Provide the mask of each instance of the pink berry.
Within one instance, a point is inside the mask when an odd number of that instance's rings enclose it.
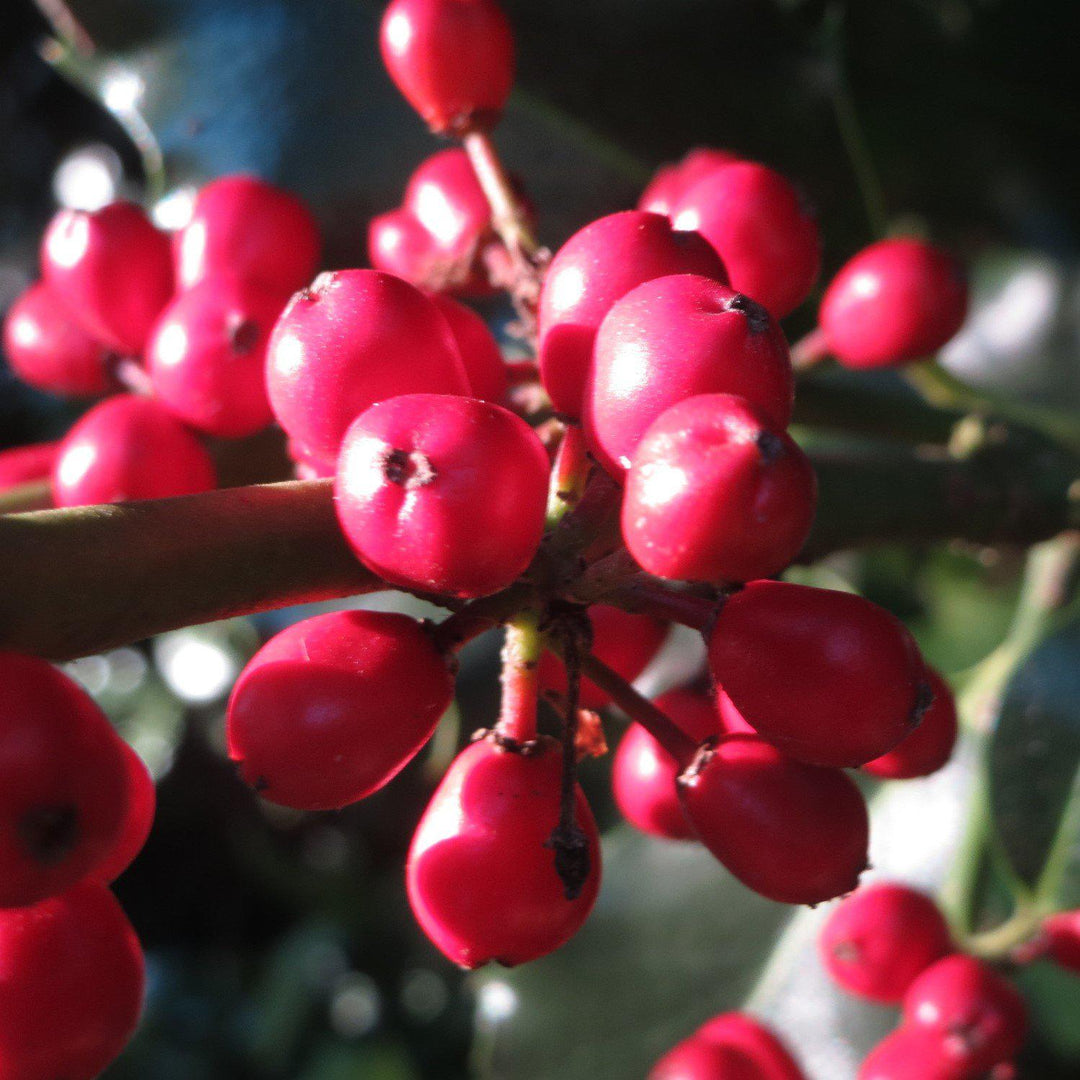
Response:
[[[782,1041],[766,1026],[743,1012],[728,1012],[714,1017],[701,1026],[695,1035],[699,1039],[733,1047],[748,1057],[758,1068],[757,1080],[805,1080],[804,1074]]]
[[[266,392],[265,357],[270,333],[288,298],[242,278],[204,279],[176,297],[159,318],[147,348],[147,364],[157,399],[183,421],[210,435],[233,439],[251,434],[267,426],[273,418]]]
[[[627,820],[643,832],[669,839],[693,839],[695,835],[683,813],[676,787],[679,765],[640,724],[632,723],[621,739],[612,764],[612,788],[617,806]],[[657,699],[656,705],[697,742],[718,733],[720,726],[713,702],[708,694],[681,689],[670,691]]]
[[[26,290],[10,308],[4,323],[4,351],[14,373],[28,384],[53,393],[74,396],[98,396],[114,388],[111,370],[113,355],[81,327],[48,285],[39,282]]]
[[[288,440],[286,446],[287,454],[294,464],[297,479],[304,480],[311,480],[335,477],[337,472],[337,461],[323,458],[308,451],[302,445],[293,440]]]
[[[369,795],[389,782],[426,743],[451,699],[454,684],[445,662],[418,621],[400,614],[344,610],[307,619],[288,627],[265,644],[245,667],[230,697],[227,720],[229,753],[245,781],[269,801],[301,810],[336,809]]]
[[[156,807],[156,790],[153,777],[137,753],[125,743],[120,742],[120,747],[126,764],[128,799],[127,810],[119,836],[113,848],[103,861],[94,868],[93,875],[99,881],[110,883],[123,874],[141,851],[145,844],[152,828]]]
[[[1044,920],[1041,929],[1042,944],[1047,955],[1060,966],[1075,973],[1080,973],[1080,909],[1055,914]]]
[[[945,765],[951,757],[957,738],[957,718],[954,698],[951,689],[938,672],[927,666],[926,677],[934,698],[918,727],[889,752],[863,766],[867,772],[882,779],[907,779],[930,775]]]
[[[687,191],[672,212],[676,228],[697,231],[711,243],[724,262],[733,288],[752,297],[779,320],[791,312],[807,297],[820,271],[821,241],[815,217],[797,190],[780,174],[758,163],[739,162],[714,170]]]
[[[815,904],[854,890],[867,863],[868,825],[867,807],[858,789],[842,771],[802,764],[789,758],[758,736],[733,735],[725,737],[679,778],[679,791],[685,812],[699,839],[734,876],[762,896],[788,904]]]
[[[670,216],[687,191],[718,168],[741,160],[738,155],[728,151],[704,147],[691,150],[678,162],[668,164],[659,168],[638,201],[639,210]]]
[[[584,923],[596,899],[600,881],[600,850],[596,825],[581,789],[576,790],[575,817],[587,840],[590,868],[584,887],[576,898],[567,900],[548,839],[558,823],[562,751],[554,740],[541,736],[533,753],[527,755],[501,748],[488,738],[474,743],[455,758],[429,804],[414,835],[407,862],[407,891],[414,915],[429,938],[452,961],[469,970],[494,960],[508,967],[540,958],[565,944]]]
[[[394,275],[422,288],[430,278],[438,257],[433,238],[408,209],[397,208],[375,217],[370,221],[368,231],[368,255],[374,269]]]
[[[343,441],[336,486],[338,520],[355,551],[365,564],[386,581],[410,589],[462,597],[484,596],[509,586],[526,569],[539,547],[545,520],[549,467],[548,455],[538,437],[523,420],[500,406],[470,398],[424,394],[398,396],[372,406],[353,423]]]
[[[213,460],[195,435],[162,405],[154,400],[124,394],[112,397],[92,408],[74,425],[62,441],[53,476],[53,494],[56,505],[62,507],[173,497],[211,490],[217,485]]]
[[[695,1035],[678,1044],[654,1065],[648,1075],[648,1080],[762,1080],[763,1075],[754,1061],[736,1047],[703,1039]]]
[[[431,237],[439,251],[448,259],[468,258],[478,247],[482,239],[491,229],[491,209],[465,151],[456,147],[440,151],[427,159],[413,173],[405,190],[402,208],[412,214]]]
[[[628,550],[642,568],[658,577],[722,584],[766,577],[780,572],[795,560],[809,533],[816,504],[816,478],[809,460],[784,431],[774,429],[765,414],[742,398],[724,394],[708,394],[690,398],[666,410],[650,426],[635,451],[627,477],[622,512],[622,531]]]
[[[22,484],[46,479],[50,477],[59,451],[60,442],[48,442],[15,447],[0,451],[0,492]]]
[[[1027,1028],[1027,1010],[1022,996],[1007,980],[982,961],[970,956],[955,954],[935,962],[915,979],[903,997],[904,1024],[934,1033],[941,1041],[948,1055],[974,1072],[985,1071],[1013,1057],[1021,1047]]]
[[[447,320],[460,352],[473,397],[498,404],[505,400],[508,387],[508,372],[499,345],[481,316],[471,309],[447,296],[436,294],[430,298]]]
[[[572,416],[581,416],[584,393],[591,366],[594,341],[601,323],[617,301],[645,281],[677,274],[698,274],[726,284],[724,267],[709,244],[697,234],[675,231],[666,217],[629,210],[596,220],[571,237],[552,259],[541,293],[538,313],[539,359],[542,381],[557,410]]]
[[[646,430],[665,410],[695,395],[720,393],[739,395],[761,410],[773,427],[783,431],[790,422],[794,397],[794,383],[787,344],[780,330],[763,307],[716,281],[697,276],[681,275],[660,278],[640,285],[616,303],[602,323],[596,341],[591,377],[585,395],[584,420],[589,447],[614,477],[622,476]]]
[[[154,226],[142,209],[132,203],[116,202],[96,211],[62,210],[55,215],[44,234],[41,251],[42,273],[47,285],[89,334],[113,350],[132,356],[141,354],[156,319],[171,297],[174,284],[169,238]]]
[[[861,765],[891,750],[917,726],[930,698],[923,661],[910,634],[895,617],[873,603],[852,594],[781,582],[755,581],[727,599],[716,622],[709,646],[711,673],[740,713],[756,731],[790,756],[811,764],[845,767]]]
[[[282,189],[249,175],[232,175],[219,178],[203,187],[198,193],[190,222],[177,236],[175,246],[177,281],[182,288],[187,289],[205,278],[227,276],[260,282],[267,291],[287,294],[309,283],[317,270],[321,253],[321,239],[318,225],[302,201]]]
[[[467,376],[448,323],[432,302],[414,287],[390,274],[368,270],[349,270],[322,274],[309,289],[296,293],[275,326],[267,353],[267,384],[272,410],[288,435],[319,457],[336,458],[347,427],[369,406],[390,397],[414,393],[467,395],[469,391]]]
[[[900,1027],[879,1043],[863,1062],[858,1073],[858,1080],[984,1080],[986,1073],[976,1073],[966,1066],[964,1062],[949,1053],[944,1042],[937,1034],[914,1027]]]
[[[498,119],[510,93],[514,75],[514,45],[510,25],[500,6],[493,0],[392,0],[384,14],[379,38],[384,62],[396,86],[434,132],[464,133],[473,128],[490,128]]]
[[[845,264],[827,288],[818,317],[829,350],[846,366],[859,369],[899,365],[934,353],[953,337],[966,317],[968,298],[967,284],[960,263],[939,249],[915,239],[888,239],[870,245]]]
[[[836,982],[851,993],[882,1003],[899,1003],[915,978],[930,965],[952,950],[949,929],[936,904],[922,893],[899,884],[881,883],[862,888],[840,902],[830,915],[820,934],[819,947],[823,963]]]

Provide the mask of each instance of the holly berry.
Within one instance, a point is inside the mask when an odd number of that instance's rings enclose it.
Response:
[[[508,387],[507,367],[498,344],[482,317],[473,310],[445,295],[435,294],[430,298],[447,320],[460,352],[473,397],[498,404],[505,400]]]
[[[1022,996],[1011,984],[984,962],[968,955],[954,954],[938,961],[919,975],[908,988],[903,1001],[904,1023],[935,1033],[948,1054],[974,1072],[985,1071],[1014,1056],[1022,1045],[1027,1027],[1027,1010]]]
[[[116,843],[104,860],[93,871],[93,877],[105,883],[110,883],[118,878],[132,863],[144,847],[152,827],[156,808],[156,791],[154,779],[138,754],[125,743],[121,742],[120,746],[124,757],[127,776],[127,811]]]
[[[658,169],[638,201],[637,209],[670,216],[688,190],[718,168],[741,160],[738,155],[728,151],[703,147],[691,150],[678,162],[668,164]]]
[[[169,238],[155,227],[141,208],[129,202],[116,202],[95,211],[62,210],[54,216],[43,237],[41,259],[44,282],[89,335],[110,348],[127,355],[140,355],[157,318],[173,294],[174,282]]]
[[[452,698],[453,682],[444,659],[418,622],[401,614],[343,610],[294,623],[265,644],[244,669],[233,690],[227,709],[228,749],[244,780],[269,801],[299,809],[336,809],[367,796],[389,782],[425,744]]]
[[[618,809],[630,823],[644,832],[668,839],[693,839],[695,835],[682,810],[676,787],[679,765],[639,723],[631,723],[621,739],[612,764],[612,789]],[[655,705],[698,743],[720,731],[720,723],[711,696],[686,689],[677,689],[660,696]]]
[[[361,560],[384,580],[405,588],[463,597],[483,596],[509,586],[527,568],[539,546],[545,523],[549,458],[539,438],[523,420],[500,406],[470,398],[413,393],[392,398],[368,408],[349,429],[343,441],[336,486],[337,515],[347,538]]]
[[[49,442],[20,446],[0,451],[0,492],[21,484],[46,479],[51,475],[59,449],[59,442]]]
[[[510,25],[500,6],[493,0],[393,0],[384,13],[380,34],[382,58],[396,86],[434,132],[461,134],[476,128],[491,128],[499,118],[510,92],[514,74],[514,45]]]
[[[758,1069],[758,1080],[805,1080],[802,1070],[779,1038],[765,1025],[742,1012],[728,1012],[714,1017],[701,1026],[696,1033],[696,1038],[734,1047],[750,1058]]]
[[[985,1074],[972,1071],[963,1061],[950,1054],[938,1034],[913,1027],[901,1027],[881,1041],[861,1064],[857,1080],[984,1080]]]
[[[721,731],[726,734],[756,734],[755,729],[750,725],[736,708],[722,688],[716,687],[716,709],[721,725]]]
[[[694,396],[666,410],[652,423],[634,452],[622,508],[622,533],[629,552],[643,569],[659,577],[722,584],[776,575],[794,561],[809,534],[816,504],[816,478],[809,460],[785,432],[775,429],[763,412],[742,398],[723,393]]]
[[[599,604],[589,607],[587,614],[592,628],[593,654],[627,681],[632,682],[645,668],[662,645],[670,629],[666,623],[651,616],[627,612],[608,605]],[[562,661],[551,652],[544,652],[540,662],[538,676],[541,688],[546,694],[565,699],[567,688],[566,672]],[[609,696],[586,677],[580,681],[579,706],[596,711],[610,703]]]
[[[57,507],[66,507],[179,496],[210,490],[216,486],[215,467],[208,452],[193,434],[161,404],[153,400],[124,394],[112,397],[95,406],[74,425],[62,441],[53,474],[53,497]]]
[[[865,803],[858,789],[842,771],[807,765],[789,758],[757,736],[730,735],[703,753],[679,779],[679,792],[685,812],[699,839],[739,880],[763,896],[784,903],[816,904],[854,890],[867,863],[868,819]]]
[[[957,738],[957,718],[954,698],[951,689],[939,673],[928,666],[925,675],[934,698],[918,727],[892,750],[863,766],[867,772],[882,779],[908,779],[930,775],[945,765],[951,757]]]
[[[580,787],[575,792],[575,818],[587,841],[590,872],[579,895],[567,900],[548,840],[559,821],[562,750],[554,740],[541,736],[530,753],[505,749],[489,738],[475,742],[455,758],[429,804],[414,835],[407,862],[407,891],[414,915],[429,938],[452,961],[469,970],[493,960],[508,967],[534,960],[559,948],[577,932],[593,908],[600,882],[600,848],[595,822]]]
[[[201,188],[195,200],[191,220],[177,236],[174,247],[178,286],[187,290],[204,279],[227,276],[260,283],[268,292],[289,294],[310,282],[318,267],[322,245],[318,224],[302,201],[284,190],[247,174],[221,177]]]
[[[372,404],[402,394],[421,393],[466,395],[470,392],[466,373],[447,321],[431,301],[407,282],[377,270],[348,270],[321,274],[310,288],[295,294],[274,328],[267,355],[267,386],[272,409],[286,433],[317,457],[336,458],[343,435],[354,419]]]
[[[907,238],[878,241],[857,254],[842,268],[826,290],[818,318],[828,349],[845,366],[860,369],[899,365],[934,353],[953,337],[966,317],[968,298],[966,279],[959,263],[948,254],[927,243]]]
[[[377,270],[392,274],[420,287],[424,287],[439,276],[439,256],[432,237],[408,210],[398,208],[372,218],[368,228],[368,253],[372,266]]]
[[[119,741],[104,714],[81,688],[53,666],[38,658],[0,651],[0,810],[0,908],[25,906],[59,894],[106,862],[117,844],[131,804],[128,767]]]
[[[861,888],[835,908],[821,931],[819,947],[824,965],[836,982],[852,993],[881,1003],[899,1003],[910,985],[920,973],[951,950],[951,937],[946,923],[936,904],[926,896],[906,886],[890,883],[880,883]]]
[[[656,1063],[648,1075],[648,1080],[762,1080],[763,1075],[754,1061],[737,1048],[726,1044],[702,1039],[695,1035],[678,1044]]]
[[[762,165],[743,161],[713,170],[684,194],[671,213],[676,228],[698,231],[714,247],[723,260],[733,288],[753,298],[779,320],[791,312],[807,297],[820,271],[821,239],[814,213],[799,192],[782,175]]]
[[[888,752],[917,726],[930,700],[924,664],[911,635],[895,617],[866,599],[847,593],[781,582],[755,581],[727,599],[716,621],[709,648],[711,673],[740,713],[755,730],[787,754],[807,763],[840,767],[857,766]]]
[[[265,357],[270,333],[288,297],[245,279],[216,278],[203,280],[175,298],[158,321],[147,347],[147,362],[156,398],[178,417],[204,433],[233,439],[252,434],[267,426],[273,418],[266,392]]]
[[[0,1075],[9,1080],[93,1080],[121,1053],[134,1031],[141,1011],[145,983],[143,955],[135,933],[112,893],[103,885],[89,879],[63,894],[29,907],[0,912]]]
[[[449,260],[469,259],[476,251],[483,237],[491,231],[491,208],[465,150],[455,147],[440,151],[424,161],[411,176],[404,192],[403,206],[426,231],[443,257]]]
[[[105,347],[82,328],[49,286],[40,282],[29,287],[10,308],[4,323],[3,341],[5,354],[14,373],[24,381],[43,390],[68,396],[98,396],[114,388],[111,368],[114,357]]]
[[[698,274],[726,284],[727,279],[722,262],[704,238],[690,232],[676,232],[665,216],[629,210],[598,219],[572,236],[555,255],[545,276],[538,309],[538,356],[542,381],[556,409],[571,416],[581,416],[586,385],[591,366],[594,341],[602,321],[618,300],[647,280],[679,274]]]
[[[300,444],[293,440],[288,440],[286,446],[289,458],[293,461],[297,478],[303,480],[310,480],[335,477],[337,470],[337,464],[336,460],[325,459],[308,451]]]
[[[1080,973],[1080,910],[1056,913],[1045,919],[1041,927],[1040,942],[1042,952],[1060,966],[1075,973]]]

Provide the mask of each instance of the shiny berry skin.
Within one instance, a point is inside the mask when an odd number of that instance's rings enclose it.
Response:
[[[266,392],[265,357],[270,333],[289,296],[243,279],[216,278],[203,280],[175,298],[163,312],[147,345],[147,362],[156,398],[180,419],[207,434],[225,438],[248,436],[266,427],[273,418]]]
[[[696,1034],[696,1038],[734,1047],[750,1058],[758,1069],[757,1080],[805,1080],[804,1074],[781,1040],[766,1026],[745,1013],[729,1012],[714,1017],[699,1028]]]
[[[105,716],[84,690],[53,666],[38,658],[0,651],[0,809],[0,908],[23,906],[59,894],[99,867],[117,844],[130,803],[127,766],[120,742]]]
[[[692,396],[719,393],[741,395],[762,411],[774,427],[783,431],[790,422],[794,398],[794,383],[787,344],[780,329],[761,306],[716,281],[697,276],[681,275],[660,278],[638,286],[615,304],[599,328],[583,416],[589,447],[613,476],[620,477],[648,427],[666,410]]]
[[[286,446],[287,454],[294,464],[297,478],[303,480],[310,480],[334,477],[337,471],[337,461],[323,458],[310,453],[300,444],[292,440],[288,440]]]
[[[1066,969],[1075,973],[1080,973],[1080,910],[1056,913],[1044,920],[1041,929],[1041,945],[1044,953],[1057,964]]]
[[[695,834],[683,814],[676,787],[679,768],[676,762],[639,723],[631,723],[622,736],[612,764],[612,789],[618,809],[628,821],[643,832],[668,839],[693,839]],[[681,729],[698,741],[719,733],[721,725],[710,695],[679,688],[660,696],[655,702]]]
[[[766,416],[743,399],[725,393],[694,396],[668,409],[654,421],[636,449],[627,476],[622,512],[622,533],[629,552],[644,570],[663,578],[724,584],[775,575],[794,561],[809,534],[816,505],[816,478],[809,460],[787,434],[773,428]]]
[[[59,441],[46,443],[29,444],[0,451],[0,492],[21,484],[46,479],[51,475],[59,449]]]
[[[195,435],[155,400],[125,394],[111,397],[92,408],[74,425],[62,441],[53,476],[53,494],[55,505],[62,507],[173,497],[211,490],[217,485],[213,460]]]
[[[867,864],[868,816],[863,796],[842,771],[806,765],[789,758],[758,736],[732,735],[723,739],[680,777],[679,792],[685,812],[699,839],[734,876],[762,896],[788,904],[815,904],[852,891]]]
[[[350,427],[343,442],[335,490],[338,519],[354,551],[369,568],[389,583],[427,592],[464,597],[486,596],[512,584],[529,565],[539,546],[544,527],[549,473],[549,457],[538,437],[522,419],[500,406],[472,398],[414,393],[392,398],[368,408]]]
[[[128,780],[127,812],[117,841],[102,863],[94,868],[92,876],[105,883],[110,883],[118,878],[131,864],[142,850],[151,831],[156,809],[156,791],[154,779],[138,754],[125,743],[121,743]]]
[[[723,265],[710,245],[697,234],[675,231],[665,216],[637,211],[627,211],[600,218],[573,235],[556,254],[545,277],[538,309],[538,356],[542,381],[556,409],[570,416],[580,416],[591,365],[594,341],[602,321],[617,301],[645,281],[677,274],[697,274],[726,284],[727,279]]]
[[[173,294],[174,283],[170,243],[167,235],[157,229],[139,206],[125,202],[115,202],[96,211],[62,210],[53,217],[44,235],[40,254],[44,281],[88,333],[113,350],[132,356],[140,355],[158,316]]]
[[[367,796],[391,780],[425,744],[451,700],[454,683],[444,660],[418,621],[399,614],[345,610],[306,619],[285,629],[264,645],[243,670],[232,692],[227,711],[228,749],[244,780],[270,802],[303,810],[334,810]]]
[[[736,1047],[723,1043],[710,1041],[695,1035],[678,1044],[656,1063],[648,1074],[648,1080],[762,1080],[763,1074],[754,1061]]]
[[[398,89],[434,132],[464,133],[473,128],[489,128],[497,121],[512,88],[515,64],[512,30],[506,17],[496,0],[393,0],[384,13],[379,35],[383,62]]]
[[[133,1033],[141,1013],[145,981],[143,954],[134,930],[107,886],[88,879],[61,895],[26,908],[0,912],[0,1075],[6,1080],[93,1080],[121,1053]]]
[[[288,294],[310,283],[320,262],[322,243],[318,224],[302,201],[290,193],[251,175],[222,176],[199,190],[190,221],[176,237],[174,248],[178,286],[186,290],[206,278],[229,276],[260,283],[270,292]]]
[[[438,258],[433,238],[408,210],[397,208],[372,218],[368,228],[368,255],[373,268],[394,275],[420,287],[425,285]]]
[[[498,404],[505,400],[508,387],[507,368],[497,341],[481,316],[471,309],[447,296],[436,294],[431,296],[432,301],[447,320],[460,352],[473,397]]]
[[[860,889],[845,899],[832,911],[821,932],[818,943],[823,964],[836,982],[851,993],[883,1004],[899,1003],[910,985],[920,973],[953,949],[948,927],[937,905],[925,895],[906,886],[892,883],[877,883]]]
[[[5,319],[3,337],[4,351],[13,372],[22,380],[40,389],[67,396],[98,396],[114,388],[111,370],[114,355],[82,328],[51,288],[40,282],[29,287],[12,305]]]
[[[799,193],[782,175],[758,163],[738,162],[713,171],[688,190],[672,211],[675,228],[697,231],[711,243],[724,262],[732,288],[753,298],[779,320],[791,312],[807,297],[820,271],[821,239],[816,219]]]
[[[267,384],[272,410],[287,434],[317,456],[329,459],[337,456],[344,433],[356,417],[374,403],[402,394],[419,393],[468,395],[470,387],[450,326],[431,301],[409,283],[386,273],[369,270],[348,270],[321,274],[310,288],[295,294],[275,326],[267,353]]]
[[[721,731],[726,734],[756,734],[754,729],[739,712],[721,687],[716,687],[716,707],[721,726]]]
[[[482,237],[491,230],[491,209],[465,151],[456,147],[440,151],[423,162],[411,176],[404,193],[403,209],[411,213],[433,240],[436,246],[446,257],[460,259],[475,251]]]
[[[986,1073],[972,1071],[963,1061],[951,1055],[937,1034],[914,1027],[902,1026],[889,1035],[873,1049],[863,1062],[858,1073],[858,1080],[985,1080]]]
[[[691,150],[679,161],[665,165],[658,169],[638,201],[637,209],[670,216],[674,208],[690,188],[717,169],[741,160],[738,155],[728,151],[712,148],[702,147]]]
[[[1027,1009],[1023,998],[1013,985],[984,962],[971,956],[954,954],[936,962],[917,977],[903,996],[904,1024],[933,1032],[939,1037],[948,1054],[973,1070],[986,1070],[1013,1057],[1021,1047],[1027,1028]]]
[[[954,697],[948,685],[939,673],[927,666],[926,677],[934,698],[924,715],[919,726],[892,750],[864,766],[865,772],[882,779],[908,779],[930,775],[944,766],[950,760],[957,738],[957,717]]]
[[[661,647],[670,629],[667,624],[651,616],[628,612],[608,605],[599,604],[589,607],[587,614],[592,627],[594,655],[630,682],[638,677]],[[543,692],[564,699],[567,689],[566,673],[562,661],[551,652],[544,652],[539,665],[539,681]],[[600,710],[610,702],[609,696],[588,679],[583,677],[580,684],[579,704],[581,708]]]
[[[708,650],[711,671],[739,712],[756,731],[788,755],[811,764],[844,767],[861,765],[892,749],[917,726],[930,697],[923,661],[909,632],[893,615],[865,599],[848,593],[781,582],[755,581],[727,599],[716,622]]]
[[[507,967],[534,960],[564,945],[584,923],[595,901],[601,879],[599,838],[591,812],[580,787],[576,793],[576,822],[587,838],[590,870],[580,895],[567,901],[552,849],[545,844],[558,822],[562,751],[554,740],[541,735],[535,753],[526,755],[500,748],[488,738],[473,743],[455,758],[427,807],[413,837],[406,868],[407,891],[413,913],[429,938],[451,961],[470,970],[494,960]]]
[[[829,351],[845,366],[860,369],[899,365],[933,354],[955,335],[965,319],[968,301],[967,283],[961,265],[948,254],[933,246],[915,239],[888,239],[870,245],[847,262],[828,286],[818,317]]]

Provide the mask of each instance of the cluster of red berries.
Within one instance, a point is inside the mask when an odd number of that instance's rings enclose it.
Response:
[[[705,1023],[691,1036],[670,1050],[650,1071],[648,1080],[805,1080],[804,1073],[779,1038],[764,1024],[739,1011],[717,1015]]]

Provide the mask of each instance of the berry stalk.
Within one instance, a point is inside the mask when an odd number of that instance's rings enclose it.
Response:
[[[544,647],[544,635],[539,628],[539,618],[536,611],[527,609],[515,616],[507,626],[505,642],[502,650],[501,699],[500,715],[496,730],[506,740],[515,744],[525,744],[535,741],[537,734],[537,710],[539,695],[538,666]]]

